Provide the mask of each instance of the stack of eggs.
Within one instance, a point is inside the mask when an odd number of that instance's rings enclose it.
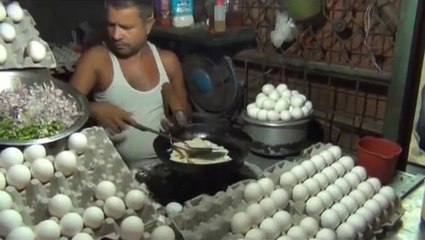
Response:
[[[313,110],[311,101],[307,100],[306,96],[301,94],[296,90],[289,90],[286,84],[280,84],[276,87],[271,84],[265,84],[262,88],[262,93],[257,94],[255,102],[248,104],[247,109],[247,113],[249,117],[263,121],[281,121],[288,122],[288,121],[301,119],[310,116]]]
[[[341,148],[337,146],[331,146],[326,149],[295,166],[290,170],[281,174],[277,184],[269,178],[264,178],[249,184],[245,187],[244,194],[245,201],[249,204],[246,210],[236,213],[231,220],[231,231],[236,234],[244,234],[246,239],[275,239],[279,240],[288,239],[316,239],[331,240],[342,239],[353,240],[371,234],[392,215],[396,212],[399,202],[398,198],[393,188],[386,186],[381,187],[380,181],[376,178],[368,178],[366,170],[360,166],[355,166],[354,160],[349,156],[342,156]],[[303,206],[301,211],[297,217],[291,216],[289,206]]]

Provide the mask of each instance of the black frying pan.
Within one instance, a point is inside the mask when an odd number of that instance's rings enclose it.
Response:
[[[159,136],[154,140],[153,145],[155,151],[159,159],[168,165],[171,169],[182,173],[197,174],[220,173],[236,171],[243,166],[244,160],[249,152],[252,140],[249,135],[244,132],[240,129],[232,127],[230,124],[196,123],[187,126],[187,127],[172,131],[171,134],[177,138],[184,140],[189,140],[197,137],[206,139],[229,150],[229,155],[232,160],[227,162],[213,164],[201,165],[177,162],[170,160],[170,155],[172,151],[171,145],[169,139],[161,136]]]

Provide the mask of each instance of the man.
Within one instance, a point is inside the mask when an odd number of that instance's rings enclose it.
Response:
[[[163,101],[161,90],[170,98],[173,103],[186,113],[190,112],[181,66],[177,57],[174,53],[158,49],[146,40],[154,22],[152,15],[152,7],[141,2],[144,0],[106,0],[107,36],[104,43],[90,48],[82,56],[77,64],[76,70],[70,82],[72,86],[85,95],[93,93],[95,101],[90,103],[91,116],[99,124],[112,133],[112,139],[124,160],[131,167],[143,166],[143,160],[157,157],[152,145],[155,135],[148,132],[142,132],[130,126],[135,121],[152,128],[159,129],[161,120],[164,116]]]

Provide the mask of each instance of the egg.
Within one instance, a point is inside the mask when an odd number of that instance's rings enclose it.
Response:
[[[84,211],[82,215],[83,221],[85,226],[89,227],[93,229],[97,229],[101,226],[104,219],[105,218],[104,213],[102,209],[96,206],[91,206],[84,210]]]
[[[341,190],[338,186],[331,184],[333,185],[329,185],[326,189],[326,191],[328,191],[332,196],[334,200],[334,202],[336,202],[340,200],[342,198],[343,194]]]
[[[316,172],[316,170],[315,166],[311,160],[306,160],[304,161],[300,164],[306,171],[309,177],[313,176]]]
[[[34,232],[37,240],[38,239],[49,240],[53,240],[60,239],[61,231],[61,229],[58,223],[53,220],[48,219],[50,220],[45,220],[37,224],[37,225]]]
[[[329,182],[333,182],[338,178],[338,174],[336,170],[334,168],[330,167],[325,167],[322,171],[323,174],[328,178]]]
[[[280,118],[281,120],[286,122],[290,121],[292,117],[291,113],[287,110],[284,110],[280,112]]]
[[[365,219],[362,215],[356,214],[352,214],[351,217],[350,215],[346,221],[346,222],[352,226],[353,226],[357,233],[362,233],[366,230],[367,226],[367,223]]]
[[[290,213],[282,210],[277,212],[273,215],[273,218],[279,226],[282,231],[287,231],[292,225],[292,218]]]
[[[305,208],[306,213],[310,216],[314,216],[318,215],[325,209],[325,205],[322,200],[318,197],[316,196],[314,196],[307,200]]]
[[[290,228],[287,233],[288,237],[292,238],[293,239],[302,240],[306,240],[308,239],[308,235],[306,231],[300,226],[294,226]]]
[[[342,223],[336,230],[337,238],[340,239],[349,240],[353,240],[357,239],[357,234],[355,230],[350,224],[346,223]]]
[[[128,216],[121,222],[120,227],[120,235],[123,240],[132,240],[141,239],[143,235],[144,231],[144,222],[139,217],[135,216]],[[163,236],[165,240],[174,240],[174,238],[171,239],[167,238],[171,236],[169,235],[174,233],[171,229],[171,234],[168,229],[164,229],[162,228],[158,230],[157,231],[157,227],[152,234],[150,239],[155,240],[159,238],[157,237]]]
[[[329,208],[334,203],[334,199],[333,196],[327,191],[325,190],[320,192],[315,196],[317,197],[321,200],[325,208]]]
[[[114,196],[113,196],[106,198],[103,208],[104,212],[107,217],[110,217],[116,220],[122,218],[125,212],[126,208],[124,201],[118,197]]]
[[[379,191],[381,188],[381,184],[380,180],[374,177],[370,177],[372,178],[368,178],[367,181],[372,184],[374,191],[374,193],[380,192]]]
[[[253,107],[252,107],[248,109],[247,108],[247,113],[249,117],[256,119],[258,118],[258,112],[261,110],[257,107],[255,106]]]
[[[37,63],[42,61],[46,56],[47,52],[46,47],[40,41],[36,40],[33,40],[28,43],[26,50],[27,55],[35,62]]]
[[[14,229],[7,235],[6,240],[33,240],[35,239],[35,235],[31,228],[30,228],[26,226],[21,226]]]
[[[0,65],[3,65],[6,61],[8,59],[8,55],[6,47],[2,44],[0,42]]]
[[[183,209],[183,206],[179,203],[175,202],[171,202],[166,205],[166,211],[168,215],[172,215],[180,213]],[[127,205],[128,207],[128,204]]]
[[[275,203],[278,209],[284,209],[288,205],[289,199],[289,194],[283,189],[275,189],[270,196],[270,197]]]
[[[28,167],[24,165],[20,164],[18,164],[10,167],[7,171],[6,175],[6,179],[8,184],[14,187],[18,190],[23,190],[29,183],[31,179],[31,173]]]
[[[276,121],[280,120],[280,116],[279,113],[273,110],[269,110],[267,113],[267,119],[271,121]]]
[[[35,144],[24,149],[23,154],[24,160],[32,163],[34,161],[39,158],[44,158],[47,156],[45,147],[43,145]]]
[[[280,83],[276,88],[277,92],[278,90],[280,94],[281,93],[286,90],[288,89],[287,85],[283,83]]]
[[[6,236],[13,230],[18,227],[22,225],[23,221],[22,217],[19,212],[13,209],[6,209],[0,212],[0,236]]]
[[[265,99],[262,105],[262,109],[269,110],[273,110],[275,106],[275,101],[271,99]]]
[[[105,200],[110,197],[115,195],[117,190],[115,184],[110,181],[106,180],[103,180],[96,185],[95,192],[95,196],[96,198],[101,200]]]
[[[345,205],[339,202],[337,202],[330,208],[333,210],[337,213],[339,218],[340,222],[344,222],[350,214],[348,210],[346,209]]]
[[[358,208],[359,207],[356,200],[353,197],[349,196],[344,196],[340,201],[346,208],[350,214],[354,213]]]
[[[362,182],[357,186],[357,189],[361,191],[364,195],[367,198],[371,198],[373,196],[374,192],[373,186],[368,182],[366,181]]]
[[[175,234],[172,228],[168,226],[164,225],[163,225],[156,228],[155,229],[152,233],[151,236],[151,240],[175,240]]]
[[[322,173],[320,172],[313,175],[313,179],[316,179],[320,185],[322,190],[323,189],[325,188],[329,185],[329,181],[327,177]]]
[[[317,220],[315,218],[311,217],[305,217],[300,221],[299,225],[307,234],[309,238],[313,238],[315,236],[319,229],[319,224]]]
[[[263,85],[262,89],[262,93],[267,94],[265,95],[269,95],[274,89],[275,91],[275,89],[274,85],[268,83],[268,84]]]
[[[289,108],[289,104],[287,100],[282,98],[277,100],[275,106],[274,105],[274,110],[279,113],[283,111],[284,110],[288,110]]]
[[[366,180],[367,176],[367,173],[365,168],[361,166],[356,166],[352,168],[351,172],[354,172],[358,177],[360,181],[362,181]]]
[[[280,91],[274,90],[270,92],[268,96],[269,98],[270,99],[274,101],[277,101],[281,96],[279,92]]]
[[[146,194],[140,190],[137,189],[133,189],[128,192],[125,197],[125,202],[127,207],[136,211],[141,210],[145,204]],[[112,196],[116,193],[112,194],[112,191],[108,191],[108,193],[107,194],[103,194],[103,198],[105,196]]]
[[[263,221],[266,216],[266,215],[262,207],[257,203],[252,203],[247,207],[246,212],[247,213],[252,224],[256,224],[257,225],[261,223],[261,221]]]
[[[307,100],[304,104],[305,108],[306,107],[311,111],[313,109],[313,105],[311,101]]]
[[[295,108],[299,108],[303,107],[304,103],[303,98],[302,98],[298,96],[292,96],[291,99],[290,105]]]
[[[72,174],[73,174],[77,167],[77,157],[73,152],[69,151],[62,151],[55,157],[54,162],[54,166],[57,171],[61,172],[64,176],[68,176]]]
[[[345,176],[344,175],[346,172],[345,168],[342,164],[338,162],[335,162],[331,164],[331,167],[335,169],[338,174],[339,177]]]
[[[245,234],[250,228],[252,223],[248,214],[244,212],[236,212],[238,213],[234,214],[232,218],[230,223],[231,229],[232,232],[238,234]]]
[[[64,215],[60,220],[59,224],[61,228],[61,232],[63,236],[72,237],[78,233],[83,229],[83,220],[81,216],[77,213],[73,212],[69,212]]]
[[[345,167],[346,171],[351,171],[351,170],[354,166],[354,161],[352,157],[348,156],[344,156],[342,157],[337,161],[339,162]]]
[[[324,158],[326,163],[328,166],[332,164],[335,160],[332,153],[326,150],[325,150],[321,152],[320,151],[320,155]]]
[[[268,120],[267,119],[267,113],[268,111],[264,109],[262,109],[258,112],[257,117],[257,119],[264,121]]]
[[[375,217],[371,211],[366,208],[362,207],[360,208],[356,211],[356,214],[361,216],[366,220],[367,224],[372,224],[374,221]]]
[[[306,180],[302,183],[308,188],[310,195],[310,196],[314,196],[315,195],[319,192],[321,188],[320,184],[317,179],[312,178],[310,178]]]
[[[261,92],[262,93],[260,93],[256,95],[256,99],[263,98],[267,99],[269,97],[267,95]]]
[[[379,217],[382,212],[382,209],[379,203],[379,202],[374,199],[369,199],[364,203],[363,207],[370,211],[373,215],[375,217]]]
[[[339,178],[335,180],[334,184],[338,186],[342,191],[344,195],[345,195],[350,192],[351,188],[351,186],[349,182],[344,178],[342,177],[343,178]]]
[[[257,182],[261,188],[264,194],[268,196],[272,193],[275,187],[274,184],[273,180],[272,180],[269,178],[264,177],[264,178],[259,179]]]
[[[326,165],[326,162],[324,158],[323,157],[323,156],[317,154],[313,156],[309,159],[312,161],[315,166],[317,171],[321,171]]]
[[[93,237],[87,233],[85,233],[81,232],[83,233],[78,233],[70,240],[93,240]]]
[[[7,16],[7,12],[6,9],[2,3],[0,1],[0,22],[4,21],[5,20]]]
[[[293,119],[297,120],[303,118],[303,113],[301,109],[302,108],[293,107],[295,108],[293,108],[290,110],[291,116]]]
[[[72,133],[68,139],[68,147],[70,150],[74,150],[77,154],[81,154],[84,153],[88,145],[88,141],[86,136],[82,133]]]
[[[339,146],[333,145],[334,146],[330,146],[327,150],[333,154],[334,158],[334,159],[338,160],[342,155],[342,150]]]
[[[255,106],[256,104],[257,108],[262,109],[263,107],[264,100],[265,101],[269,99],[267,98],[257,98],[255,102]]]
[[[247,202],[259,202],[264,196],[263,190],[262,189],[260,185],[256,182],[251,182],[245,187],[244,192],[244,197]]]
[[[0,35],[6,43],[7,42],[12,42],[16,37],[16,31],[13,25],[12,25],[8,23],[4,22],[0,24]]]
[[[55,195],[49,199],[48,208],[49,213],[53,216],[60,218],[73,209],[73,204],[71,200],[67,195],[63,194],[57,194]]]
[[[349,194],[349,196],[353,197],[352,198],[356,200],[358,206],[362,206],[365,203],[366,199],[363,193],[359,190],[356,189],[352,191]]]
[[[303,113],[303,118],[306,117],[308,117],[309,116],[311,112],[310,109],[306,108],[308,107],[303,106],[302,108],[301,106],[301,109]]]
[[[383,194],[390,202],[395,202],[397,199],[397,195],[393,188],[389,186],[385,186],[380,189],[379,193]],[[367,182],[371,185],[373,185],[369,182]]]
[[[0,190],[0,211],[1,211],[12,208],[13,201],[11,197],[7,192]]]
[[[292,95],[291,90],[288,89],[281,92],[281,97],[284,97],[290,99]]]
[[[24,13],[21,7],[18,2],[15,1],[7,5],[6,10],[8,16],[15,22],[21,22],[24,17]]]
[[[353,189],[357,187],[359,185],[360,181],[358,178],[358,177],[355,173],[351,172],[347,172],[344,176],[345,179],[349,182]]]
[[[298,180],[295,174],[289,171],[290,172],[285,172],[280,176],[279,181],[280,186],[284,187],[288,187],[286,188],[290,189],[295,186],[298,182]]]
[[[42,183],[45,183],[51,180],[54,175],[54,168],[52,162],[45,158],[38,158],[37,160],[33,161],[30,167],[30,170],[33,177],[37,179]]]
[[[262,230],[256,228],[252,228],[254,229],[250,229],[245,235],[245,238],[243,239],[249,240],[253,240],[266,239],[266,235],[265,234]]]
[[[275,239],[279,236],[281,231],[277,222],[272,218],[267,218],[263,220],[260,225],[259,228],[261,230],[265,233],[266,237],[266,239]]]
[[[6,179],[3,173],[0,172],[0,190],[4,189],[5,188],[7,183],[6,180]]]
[[[319,240],[337,240],[337,237],[335,231],[331,230],[333,229],[325,228],[321,228],[316,235],[315,238]]]
[[[277,207],[275,201],[269,197],[267,197],[263,199],[259,202],[259,204],[263,210],[266,216],[271,216],[277,211]]]
[[[302,184],[297,184],[292,190],[292,197],[293,201],[303,201],[307,200],[310,195],[309,194],[308,188],[303,184],[301,183]]]
[[[14,147],[9,147],[1,151],[0,156],[0,167],[7,169],[13,165],[18,164],[22,164],[24,160],[24,156],[22,152],[18,148]]]

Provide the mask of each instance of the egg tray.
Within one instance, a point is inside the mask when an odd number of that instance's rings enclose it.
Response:
[[[24,18],[20,22],[16,23],[8,17],[3,21],[10,24],[15,28],[16,32],[16,36],[14,40],[10,42],[5,42],[3,38],[0,37],[0,43],[3,44],[6,49],[7,53],[7,58],[5,62],[0,66],[0,70],[12,69],[35,68],[56,68],[56,62],[53,54],[48,44],[43,40],[39,37],[39,33],[35,27],[36,23],[28,11],[23,9],[24,13]],[[40,62],[34,62],[31,57],[27,56],[26,51],[27,44],[32,40],[36,40],[45,46],[46,50],[46,57]]]
[[[33,226],[46,219],[52,218],[48,211],[48,200],[56,194],[62,193],[70,197],[74,207],[74,211],[81,214],[86,207],[93,206],[103,207],[103,201],[95,199],[94,195],[96,184],[103,180],[109,180],[115,184],[117,191],[116,196],[124,199],[126,194],[129,190],[136,189],[147,192],[140,183],[135,180],[132,173],[122,160],[112,143],[108,138],[103,128],[93,127],[82,131],[86,136],[88,140],[88,148],[83,155],[79,156],[77,169],[71,176],[66,177],[60,172],[56,172],[52,180],[45,184],[40,183],[37,179],[32,179],[29,185],[23,190],[19,192],[13,186],[7,186],[6,190],[11,196],[14,202],[14,209],[20,212],[27,226]],[[131,209],[127,209],[122,220],[127,216],[136,215],[142,219],[146,226],[154,225],[159,217],[156,204],[148,198],[142,210],[136,212]],[[100,228],[94,231],[87,229],[83,230],[90,233],[99,238],[112,233],[118,228],[120,222],[110,218],[106,218]],[[50,160],[54,157],[49,156]]]
[[[78,53],[73,50],[67,46],[63,45],[55,44],[50,44],[53,54],[56,60],[57,67],[51,71],[54,71],[52,72],[62,74],[60,73],[65,73],[74,71],[75,67],[76,64],[80,56],[80,53]]]

